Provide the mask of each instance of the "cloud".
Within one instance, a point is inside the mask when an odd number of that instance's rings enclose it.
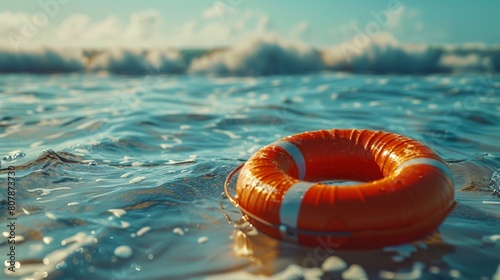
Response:
[[[306,20],[302,20],[290,29],[290,36],[295,39],[302,39],[306,37],[309,33],[310,31],[310,26],[308,21]]]
[[[157,10],[148,10],[131,14],[129,21],[125,25],[117,16],[111,15],[105,18],[101,21],[91,22],[90,17],[84,14],[73,14],[67,17],[57,29],[57,37],[62,42],[84,46],[94,46],[98,44],[111,45],[109,44],[124,45],[146,45],[146,41],[157,41],[162,38],[161,32],[163,20],[160,14]]]
[[[14,32],[19,31],[21,27],[25,24],[25,20],[29,18],[29,14],[21,12],[16,13],[8,11],[4,12],[0,12],[0,33],[3,37],[7,37],[9,32]]]
[[[85,14],[73,14],[66,18],[58,28],[56,33],[60,43],[81,46],[96,46],[97,41],[99,45],[105,45],[124,43],[127,36],[131,40],[135,40],[139,39],[140,34],[136,37],[133,36],[135,32],[139,32],[137,27],[131,25],[133,21],[127,27],[123,22],[119,20],[117,16],[112,15],[107,17],[101,21],[91,22],[90,17]]]
[[[210,19],[215,18],[219,16],[218,12],[215,6],[212,6],[206,9],[202,12],[202,17],[208,19]]]
[[[119,20],[117,16],[113,15],[106,17],[103,21],[92,24],[88,29],[85,35],[86,39],[93,40],[113,40],[115,36],[121,32],[125,27],[123,22]]]
[[[67,40],[71,40],[75,38],[79,38],[80,36],[85,35],[86,30],[90,22],[89,16],[84,14],[73,14],[64,20],[59,28],[57,33],[57,37],[65,41]]]
[[[0,46],[8,46],[16,48],[27,46],[29,42],[44,35],[45,31],[45,27],[48,23],[48,19],[34,16],[23,12],[16,12],[6,11],[4,12],[0,12]]]
[[[215,5],[201,12],[201,16],[189,19],[183,22],[167,24],[168,20],[157,10],[153,9],[135,12],[128,18],[124,18],[113,15],[100,19],[91,18],[88,14],[76,13],[68,15],[59,25],[51,22],[42,28],[38,28],[37,33],[33,38],[23,39],[23,43],[29,41],[29,46],[39,46],[92,47],[116,47],[139,48],[176,47],[200,47],[205,48],[227,46],[237,44],[249,38],[263,36],[272,32],[271,20],[267,14],[259,11],[241,10],[237,7],[232,7],[237,13],[237,17],[225,12],[223,19],[219,16]],[[0,45],[9,45],[8,34],[12,33],[21,34],[25,28],[25,22],[32,16],[23,13],[3,12],[0,15],[0,35],[5,35],[0,38]],[[296,31],[297,35],[304,33],[307,26],[298,26]]]
[[[418,23],[421,23],[421,13],[419,9],[415,8],[408,8],[403,5],[399,11],[400,12],[392,13],[387,25],[387,30],[396,33],[401,33],[411,31],[415,31]]]
[[[264,33],[271,29],[271,22],[269,16],[265,15],[263,15],[258,19],[255,31],[258,33]]]
[[[244,41],[251,37],[264,36],[272,32],[271,22],[268,15],[264,13],[256,11],[246,11],[241,13],[237,17],[225,17],[223,21],[218,17],[203,18],[195,19],[187,21],[180,26],[174,28],[175,32],[169,33],[168,41],[170,45],[179,46],[216,47],[233,45]]]
[[[157,10],[148,10],[136,13],[131,16],[131,20],[124,33],[125,37],[133,39],[150,39],[157,35],[159,35],[161,31],[162,18],[160,14]]]
[[[212,6],[206,9],[202,13],[202,17],[206,19],[218,18],[220,20],[225,20],[227,16],[235,16],[240,14],[240,6],[243,0],[227,0],[225,1],[214,1]]]
[[[410,8],[402,5],[401,12],[392,14],[392,17],[387,26],[386,30],[391,33],[400,38],[403,38],[407,41],[434,41],[432,40],[441,41],[447,38],[449,33],[447,31],[448,27],[446,25],[434,26],[429,26],[425,24],[421,10],[416,8]]]
[[[338,27],[332,28],[330,34],[332,35],[334,43],[340,43],[352,38],[356,35],[356,26],[360,26],[360,25],[356,19],[353,19],[349,21],[349,22],[341,24]]]
[[[441,41],[448,37],[447,26],[430,26],[425,24],[424,18],[421,10],[413,7],[409,7],[402,5],[396,11],[382,10],[373,10],[369,12],[370,16],[364,20],[354,19],[339,25],[331,29],[330,33],[332,38],[332,42],[337,44],[351,40],[354,38],[367,36],[371,40],[378,34],[389,33],[400,40],[417,42],[422,41]]]

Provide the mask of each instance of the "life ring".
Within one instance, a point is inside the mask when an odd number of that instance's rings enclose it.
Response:
[[[228,185],[236,170],[226,179],[225,186],[227,196],[242,212],[245,218],[260,231],[275,238],[310,246],[330,246],[344,248],[369,248],[393,245],[413,241],[433,232],[453,209],[455,205],[452,175],[444,161],[434,151],[417,141],[397,134],[380,131],[345,129],[334,129],[301,133],[283,138],[260,149],[242,166],[236,184],[236,197],[231,196]],[[350,180],[363,182],[355,185],[326,184],[325,180]]]

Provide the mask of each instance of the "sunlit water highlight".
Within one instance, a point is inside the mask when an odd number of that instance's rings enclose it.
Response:
[[[229,78],[215,78],[185,75],[125,76],[101,74],[68,74],[46,75],[11,74],[0,75],[0,128],[1,190],[7,190],[7,166],[15,166],[17,213],[16,241],[17,272],[10,274],[6,267],[2,278],[53,279],[245,279],[249,277],[285,279],[300,276],[309,279],[349,278],[416,279],[500,279],[500,200],[491,190],[498,185],[498,175],[491,175],[500,168],[500,76],[483,74],[412,76],[388,76],[318,73],[307,75]],[[306,248],[279,242],[262,235],[240,220],[241,215],[223,195],[223,183],[227,174],[261,147],[281,137],[305,131],[330,128],[360,128],[395,132],[420,140],[431,147],[447,160],[455,178],[458,206],[434,235],[411,244],[366,251],[348,251],[335,248]],[[1,191],[0,213],[3,224],[7,224],[8,210],[7,191]],[[3,257],[9,246],[5,237],[0,243]],[[9,234],[2,225],[4,237]]]

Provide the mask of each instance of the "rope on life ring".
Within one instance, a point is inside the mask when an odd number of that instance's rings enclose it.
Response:
[[[224,183],[224,189],[226,197],[228,198],[232,205],[239,209],[244,215],[269,227],[277,229],[281,231],[288,230],[288,234],[295,234],[293,235],[302,234],[312,234],[318,236],[338,235],[337,236],[349,235],[349,233],[334,233],[326,232],[312,231],[293,229],[287,229],[270,223],[265,220],[258,217],[247,211],[243,208],[239,207],[237,200],[237,198],[233,196],[230,192],[229,187],[230,181],[235,175],[244,165],[243,163],[231,171],[231,172],[227,177]]]
[[[227,197],[259,231],[282,240],[310,246],[332,244],[344,248],[361,248],[380,247],[413,241],[434,231],[455,207],[452,175],[445,162],[429,148],[417,141],[404,136],[380,131],[335,129],[301,133],[283,138],[260,149],[245,163],[234,169],[225,180],[224,187]],[[353,180],[363,182],[356,185],[343,186],[322,183],[327,180]],[[239,170],[235,197],[230,193],[229,183]]]

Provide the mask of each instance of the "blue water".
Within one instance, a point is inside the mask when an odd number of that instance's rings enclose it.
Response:
[[[493,186],[498,187],[498,176],[491,175],[500,168],[500,75],[485,72],[456,74],[400,75],[375,75],[320,71],[312,73],[247,77],[151,74],[131,75],[96,73],[26,74],[10,73],[0,74],[0,174],[2,231],[5,236],[8,213],[7,166],[15,166],[16,204],[16,272],[3,271],[2,279],[144,279],[247,279],[253,277],[284,279],[304,277],[308,279],[339,279],[364,273],[373,279],[499,279],[500,272],[500,198],[492,194]],[[435,234],[414,243],[377,250],[350,251],[333,248],[307,248],[276,241],[257,232],[241,220],[241,215],[223,195],[223,182],[230,171],[242,163],[261,147],[281,137],[305,131],[331,128],[352,128],[382,130],[403,134],[421,141],[437,151],[448,163],[455,178],[457,207]],[[346,263],[338,272],[321,271],[322,263],[333,255]],[[7,237],[0,242],[0,252],[5,259],[8,249]]]

